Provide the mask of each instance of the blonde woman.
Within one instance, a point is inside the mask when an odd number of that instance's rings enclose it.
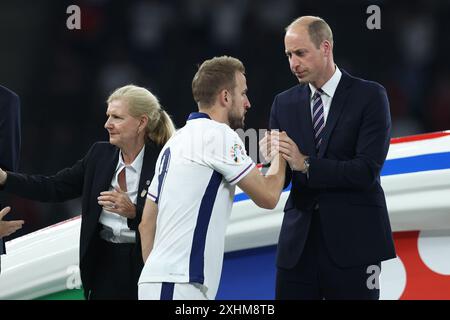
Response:
[[[137,299],[137,281],[143,266],[139,236],[137,232],[146,198],[146,191],[154,173],[155,162],[162,147],[176,130],[169,116],[162,108],[157,98],[147,89],[129,84],[114,91],[107,100],[106,122],[105,127],[109,134],[109,142],[98,142],[93,145],[85,156],[70,168],[63,169],[53,176],[29,175],[6,172],[0,169],[0,184],[4,191],[35,200],[49,202],[57,202],[82,197],[82,217],[79,260],[84,293],[87,299]]]

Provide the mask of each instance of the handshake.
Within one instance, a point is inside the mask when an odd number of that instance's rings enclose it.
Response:
[[[287,134],[285,131],[272,130],[270,131],[266,131],[263,139],[259,142],[260,152],[263,158],[266,163],[272,162],[275,157],[279,154],[287,162],[292,170],[296,171],[300,171],[306,174],[307,167],[306,160],[310,158],[301,153],[296,144]]]
[[[23,220],[7,221],[3,221],[3,217],[11,211],[10,207],[6,207],[0,211],[0,238],[8,236],[20,229],[21,229],[24,222]],[[4,184],[6,180],[7,174],[5,171],[0,168],[0,185],[4,185]]]
[[[0,238],[8,236],[20,229],[21,229],[24,222],[23,220],[7,221],[2,220],[5,215],[10,212],[10,207],[6,207],[0,211]]]

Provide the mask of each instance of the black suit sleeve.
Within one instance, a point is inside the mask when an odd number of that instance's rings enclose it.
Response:
[[[46,202],[60,202],[79,197],[82,195],[86,167],[93,148],[91,148],[85,157],[75,163],[72,167],[64,169],[52,176],[36,175],[29,175],[9,172],[3,190],[7,192],[15,194],[28,199]]]
[[[1,86],[0,87],[0,168],[5,169],[3,170],[17,171],[19,163],[20,150],[21,144],[20,115],[20,99],[15,93]]]
[[[272,105],[269,123],[269,128],[272,130],[277,130],[282,131],[278,119],[277,110],[278,112],[277,103],[277,98],[276,96]],[[286,167],[285,180],[284,184],[283,189],[287,187],[290,183],[292,178],[292,171],[288,164]]]
[[[364,110],[356,146],[355,158],[345,161],[311,158],[310,162],[308,186],[314,188],[350,188],[367,189],[374,183],[379,176],[389,148],[391,123],[388,98],[385,89],[377,84],[376,89]]]

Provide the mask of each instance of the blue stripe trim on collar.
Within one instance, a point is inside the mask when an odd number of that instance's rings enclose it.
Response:
[[[209,115],[205,113],[199,112],[191,112],[187,120],[192,120],[202,118],[211,119]]]

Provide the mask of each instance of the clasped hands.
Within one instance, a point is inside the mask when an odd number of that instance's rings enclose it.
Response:
[[[263,157],[266,162],[271,162],[279,152],[289,165],[292,170],[299,171],[305,171],[305,165],[304,160],[308,157],[301,153],[296,144],[287,134],[285,131],[272,130],[270,131],[266,131],[263,139],[259,143],[261,153]]]
[[[9,213],[11,209],[10,207],[6,207],[1,210],[0,211],[0,238],[8,236],[20,229],[21,229],[24,223],[24,220],[3,221],[4,216]],[[5,171],[0,168],[0,185],[4,185],[6,181],[7,175]]]
[[[136,208],[125,191],[121,190],[120,187],[115,187],[113,191],[105,191],[101,192],[98,198],[98,204],[106,210],[110,212],[116,213],[127,218],[133,219],[136,215]]]
[[[23,220],[3,221],[4,216],[10,212],[11,208],[9,207],[4,207],[0,212],[0,238],[5,237],[10,235],[16,231],[22,228],[24,222]]]

